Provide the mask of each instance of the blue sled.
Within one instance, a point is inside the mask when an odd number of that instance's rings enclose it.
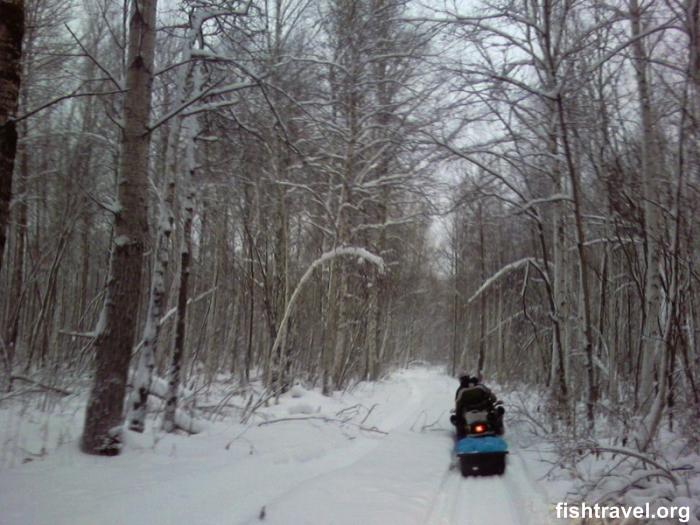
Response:
[[[459,456],[465,454],[496,453],[502,453],[504,454],[508,452],[508,448],[507,444],[503,438],[499,436],[484,436],[482,437],[466,437],[457,441],[455,445],[455,453]]]
[[[501,436],[483,436],[481,437],[466,437],[459,440],[455,443],[455,454],[459,457],[461,473],[465,476],[472,475],[488,475],[492,474],[499,475],[505,473],[506,459],[508,452],[508,447],[506,442]]]

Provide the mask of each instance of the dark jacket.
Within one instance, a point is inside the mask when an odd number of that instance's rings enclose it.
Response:
[[[465,411],[480,410],[486,410],[492,408],[497,399],[491,390],[481,383],[476,385],[462,386],[457,390],[455,398],[456,404],[456,411],[458,415],[462,415]]]

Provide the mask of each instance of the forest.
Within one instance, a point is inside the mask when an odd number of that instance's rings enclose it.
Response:
[[[700,405],[700,234],[700,19],[699,0],[0,0],[0,408],[39,396],[82,395],[80,449],[87,454],[114,456],[124,451],[124,432],[142,433],[151,424],[168,433],[197,434],[197,393],[222,384],[242,400],[237,418],[244,421],[300,384],[328,396],[417,363],[441,364],[453,378],[463,370],[537,401],[523,417],[556,445],[561,464],[574,464],[582,450],[602,454],[608,449],[656,467],[644,480],[681,487],[669,450],[698,458]]]

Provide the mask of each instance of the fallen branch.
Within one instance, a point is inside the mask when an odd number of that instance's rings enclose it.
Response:
[[[442,417],[444,413],[444,409],[439,415],[432,423],[428,423],[426,422],[421,428],[420,432],[424,432],[427,430],[433,430],[432,426],[433,427],[439,422]]]
[[[341,425],[348,424],[355,426],[361,430],[365,431],[374,432],[388,436],[388,432],[383,431],[375,427],[369,427],[346,420],[321,416],[306,416],[304,417],[297,417],[281,418],[272,420],[264,421],[258,424],[259,427],[276,423],[283,422],[311,420],[317,420],[329,423],[340,423]]]
[[[339,417],[339,416],[344,415],[352,410],[352,414],[349,416],[352,417],[356,416],[359,412],[359,409],[364,406],[363,405],[358,403],[358,404],[353,405],[342,409],[338,411],[335,415]]]
[[[236,409],[242,411],[246,408],[243,406],[231,403],[216,403],[218,404],[206,405],[198,405],[194,407],[196,410],[207,411],[217,411],[223,408],[231,408]]]
[[[36,388],[32,387],[28,387],[24,389],[13,390],[10,392],[1,396],[0,397],[0,403],[12,398],[22,397],[23,395],[28,394],[39,393],[43,391],[43,390]]]
[[[349,421],[353,418],[359,415],[362,409],[367,411],[365,415],[360,422],[360,424],[364,424],[378,404],[376,403],[369,408],[367,408],[364,404],[359,403],[340,410],[335,414],[337,417],[344,416],[344,421]]]
[[[676,486],[679,484],[679,480],[670,470],[651,458],[633,450],[624,448],[604,447],[592,444],[594,445],[583,445],[576,448],[579,450],[587,450],[595,454],[608,452],[606,453],[618,454],[631,457],[638,459],[644,463],[654,466],[660,471],[664,473],[667,478]],[[655,475],[659,475],[658,471]]]
[[[241,418],[241,423],[246,424],[250,418],[255,413],[257,409],[264,405],[266,405],[269,400],[275,397],[278,393],[278,391],[274,391],[270,392],[263,392],[255,403],[253,403],[253,395],[252,393],[247,403]]]
[[[360,423],[363,424],[364,424],[367,419],[368,419],[372,412],[378,405],[377,403],[376,403],[372,405],[372,406],[368,411],[367,413]]]
[[[425,410],[421,410],[423,411],[419,412],[415,420],[411,426],[409,430],[413,433],[414,429],[419,422],[419,421],[422,417],[424,426],[427,421],[427,413]]]
[[[64,396],[68,396],[73,394],[73,392],[63,389],[42,383],[33,379],[22,376],[17,375],[13,375],[9,378],[11,382],[16,380],[26,382],[37,386],[45,390],[48,390],[60,394]]]
[[[195,409],[206,411],[213,411],[209,418],[211,420],[220,415],[224,408],[232,408],[238,410],[242,413],[245,411],[245,407],[229,402],[233,397],[242,393],[242,390],[233,390],[217,403],[213,405],[194,406]]]

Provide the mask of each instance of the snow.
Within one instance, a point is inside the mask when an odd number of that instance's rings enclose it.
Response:
[[[288,410],[288,414],[312,414],[318,410],[311,405],[306,403],[301,403],[290,406]]]
[[[131,240],[128,236],[124,235],[120,235],[116,237],[115,237],[113,241],[116,246],[121,247],[128,245],[131,241]]]
[[[279,404],[260,409],[246,425],[239,423],[240,413],[232,412],[224,420],[210,421],[201,435],[191,436],[160,433],[158,422],[149,417],[144,434],[126,432],[125,450],[119,457],[107,458],[84,455],[77,450],[85,398],[73,398],[36,421],[36,426],[17,430],[30,412],[21,414],[6,407],[0,410],[0,438],[4,444],[14,439],[23,445],[13,451],[21,455],[40,428],[61,430],[61,439],[41,438],[44,454],[27,463],[18,461],[0,463],[0,521],[3,525],[30,524],[74,525],[89,524],[257,524],[264,507],[265,524],[437,524],[488,523],[498,525],[564,523],[553,518],[551,501],[533,473],[543,468],[538,455],[512,441],[507,471],[503,477],[462,478],[455,466],[449,411],[457,382],[436,368],[422,367],[397,372],[379,383],[362,383],[350,391],[328,397],[299,385],[281,397]],[[234,407],[245,398],[243,394],[228,403]]]

